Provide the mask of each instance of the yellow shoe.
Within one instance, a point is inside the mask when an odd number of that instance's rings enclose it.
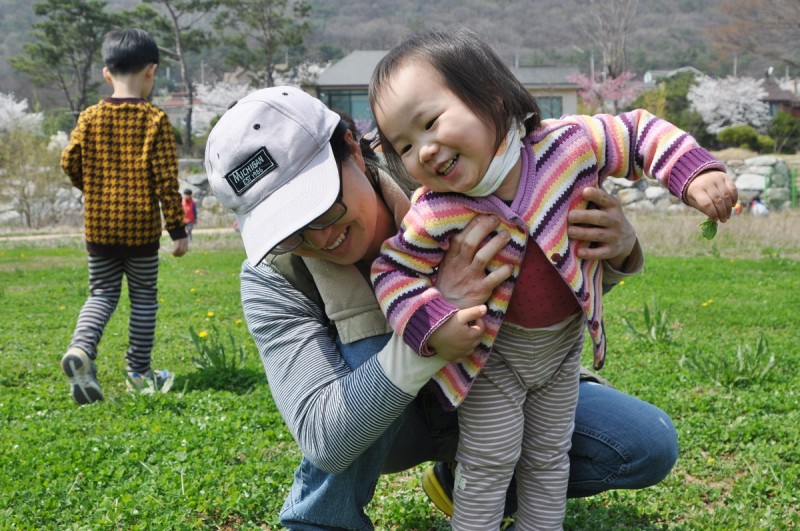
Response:
[[[455,463],[438,462],[424,470],[422,478],[422,486],[425,493],[438,509],[451,518],[453,513],[452,492],[454,481],[452,467]]]

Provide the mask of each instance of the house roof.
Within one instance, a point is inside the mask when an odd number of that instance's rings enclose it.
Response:
[[[511,67],[510,70],[525,87],[572,88],[578,89],[577,83],[568,79],[572,76],[580,73],[577,67],[541,66],[536,67]]]
[[[358,50],[352,52],[317,76],[316,84],[318,88],[368,87],[372,73],[380,60],[389,51],[383,50]],[[569,88],[577,89],[577,84],[568,80],[568,76],[579,73],[577,67],[563,67],[547,66],[545,67],[512,67],[511,70],[524,86],[528,87]]]
[[[322,72],[317,78],[316,84],[319,87],[368,86],[371,75],[381,58],[389,52],[386,50],[356,50],[351,53]]]
[[[767,79],[762,85],[767,93],[767,97],[763,98],[762,101],[773,102],[782,102],[795,104],[800,102],[796,96],[791,91],[783,89],[778,83],[771,79]]]

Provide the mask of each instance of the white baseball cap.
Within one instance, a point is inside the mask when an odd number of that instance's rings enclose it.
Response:
[[[214,194],[223,206],[235,212],[249,262],[257,265],[271,249],[327,211],[338,197],[340,185],[339,171],[330,144],[331,137],[341,117],[326,107],[321,101],[295,87],[283,86],[257,90],[232,105],[222,116],[209,135],[205,155],[205,168]]]

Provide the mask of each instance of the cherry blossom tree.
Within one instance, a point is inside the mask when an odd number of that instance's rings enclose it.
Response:
[[[214,84],[196,84],[196,98],[194,102],[194,111],[192,115],[192,129],[195,135],[204,135],[210,131],[213,121],[220,116],[236,101],[242,98],[255,89],[246,83],[237,83],[221,82]]]
[[[579,87],[578,93],[582,100],[584,106],[593,112],[604,112],[616,114],[625,106],[635,99],[639,92],[641,83],[632,81],[636,74],[627,70],[617,77],[607,77],[601,82],[581,74],[577,74],[567,77],[569,81],[576,83]]]
[[[194,112],[192,116],[192,126],[195,136],[201,136],[208,133],[215,119],[223,114],[233,102],[237,101],[256,89],[248,83],[242,83],[221,82],[214,84],[199,84],[196,88],[196,99],[194,103]],[[276,86],[288,85],[293,86],[313,85],[318,75],[328,67],[330,63],[321,64],[305,62],[284,72],[276,73],[274,80]]]
[[[69,212],[75,210],[69,183],[60,168],[61,144],[54,144],[53,149],[49,149],[50,141],[42,131],[43,117],[41,113],[28,112],[27,100],[16,101],[13,95],[0,93],[0,216],[4,219],[19,219],[24,226],[34,228],[59,221]]]
[[[25,130],[31,132],[40,131],[43,121],[43,113],[28,113],[28,103],[26,99],[17,102],[13,94],[8,94],[0,93],[0,133],[16,130]]]
[[[712,134],[716,134],[728,127],[740,125],[749,125],[759,130],[763,130],[770,122],[769,105],[762,100],[768,95],[760,80],[746,77],[734,77],[730,76],[720,79],[706,76],[699,79],[696,84],[690,87],[687,97],[690,102],[691,108],[701,116],[708,132]]]

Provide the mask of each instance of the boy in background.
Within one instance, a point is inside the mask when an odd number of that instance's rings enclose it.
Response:
[[[190,242],[192,239],[192,231],[193,227],[197,221],[197,205],[193,198],[193,191],[187,187],[183,192],[182,206],[184,214],[185,229]]]
[[[103,393],[96,376],[95,359],[103,331],[119,300],[123,273],[127,281],[131,308],[128,350],[126,356],[129,389],[141,389],[149,379],[160,389],[168,389],[175,375],[165,370],[153,371],[150,366],[158,305],[157,298],[158,252],[162,230],[161,217],[163,212],[165,227],[174,243],[173,256],[180,257],[188,251],[189,244],[184,224],[178,180],[177,148],[171,123],[165,112],[146,101],[152,92],[159,56],[157,45],[148,33],[138,29],[112,30],[105,37],[102,48],[105,80],[113,86],[113,94],[83,111],[62,155],[61,166],[75,187],[83,192],[85,212],[85,238],[88,255],[90,295],[81,310],[70,345],[61,362],[62,370],[69,379],[72,396],[80,404],[88,404],[103,399]]]

